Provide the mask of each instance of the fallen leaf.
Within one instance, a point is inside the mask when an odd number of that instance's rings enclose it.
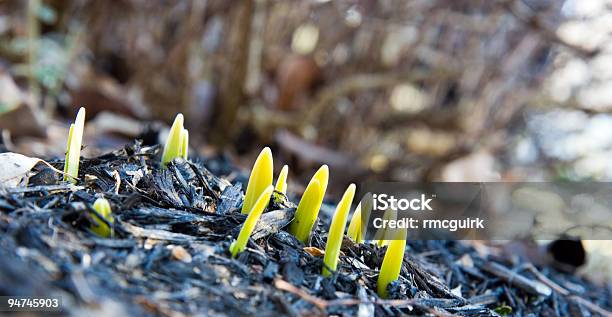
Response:
[[[181,246],[174,246],[171,251],[172,257],[176,260],[182,261],[182,262],[186,263],[190,263],[192,260],[192,258],[188,251],[186,250]]]
[[[303,250],[313,256],[319,257],[324,256],[325,252],[322,250],[318,248],[314,247],[304,247]]]
[[[21,154],[10,152],[0,154],[0,184],[7,187],[14,187],[18,185],[26,175],[37,163],[42,162],[49,164],[38,158],[30,157]]]

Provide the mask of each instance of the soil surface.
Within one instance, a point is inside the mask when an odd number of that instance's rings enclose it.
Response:
[[[120,316],[136,315],[167,316],[229,316],[242,315],[255,316],[302,315],[387,316],[403,315],[466,316],[609,316],[612,305],[612,291],[590,283],[571,273],[563,273],[547,266],[537,267],[510,254],[488,252],[472,243],[457,241],[409,241],[400,279],[389,286],[390,298],[380,299],[376,293],[376,281],[385,250],[373,244],[356,244],[345,238],[338,270],[330,279],[320,276],[330,217],[323,213],[309,244],[305,246],[284,230],[293,217],[296,204],[280,193],[275,193],[267,209],[260,219],[245,251],[233,260],[227,250],[245,218],[240,212],[243,196],[243,185],[239,182],[231,183],[218,175],[227,175],[234,170],[226,161],[215,159],[200,161],[175,160],[165,169],[159,165],[160,147],[143,147],[137,142],[118,151],[92,159],[82,159],[78,183],[74,185],[61,181],[52,169],[38,165],[26,186],[0,190],[0,295],[23,296],[62,296],[62,314]],[[97,197],[104,197],[111,202],[114,216],[113,237],[108,239],[98,237],[89,230],[94,215],[90,206]],[[51,161],[61,170],[64,161]]]

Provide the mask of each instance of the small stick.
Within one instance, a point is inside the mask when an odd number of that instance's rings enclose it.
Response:
[[[416,306],[436,316],[443,317],[453,316],[422,305],[418,299],[392,300],[377,300],[373,302],[354,299],[341,299],[328,301],[309,294],[305,291],[281,279],[276,279],[273,284],[277,289],[289,292],[300,297],[306,301],[312,304],[323,313],[326,313],[326,308],[330,306],[348,306],[359,305],[365,303],[372,303],[378,305],[386,305],[399,308]]]
[[[312,304],[318,309],[325,314],[325,310],[328,305],[328,301],[316,297],[309,294],[305,291],[281,279],[276,279],[274,282],[274,286],[278,289],[289,292],[296,295],[300,297],[306,301]]]
[[[527,292],[535,295],[539,295],[547,297],[552,294],[552,289],[544,283],[537,281],[531,280],[515,272],[508,269],[501,265],[496,263],[488,262],[482,266],[482,269],[521,289]]]
[[[568,297],[570,299],[585,306],[591,310],[592,311],[606,317],[612,317],[612,312],[610,312],[593,303],[592,302],[585,299],[576,295],[573,295]]]
[[[7,189],[7,192],[16,194],[19,193],[23,193],[40,192],[45,191],[49,192],[62,191],[74,191],[79,190],[85,188],[82,186],[76,186],[72,184],[65,184],[67,185],[61,184],[63,185],[42,185],[30,187],[23,187],[13,188]]]
[[[117,196],[119,193],[120,186],[121,182],[121,179],[118,171],[114,169],[112,174],[115,179],[115,189],[114,191]]]
[[[570,294],[570,292],[553,281],[537,270],[538,269],[533,266],[534,265],[530,263],[525,266],[527,270],[528,270],[534,274],[541,282],[547,285],[556,291],[560,294],[564,296],[566,296]]]

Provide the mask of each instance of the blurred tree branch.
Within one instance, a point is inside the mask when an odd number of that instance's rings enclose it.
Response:
[[[518,9],[519,1],[515,0],[504,0],[498,3],[508,12],[517,19],[522,22],[528,27],[544,36],[549,41],[565,47],[579,55],[586,58],[591,58],[599,54],[600,50],[599,48],[591,49],[572,44],[564,40],[557,35],[556,32],[546,25],[545,21],[535,12],[529,15],[522,14]]]
[[[219,83],[219,98],[216,109],[216,119],[213,123],[213,128],[211,131],[211,140],[215,145],[223,147],[234,137],[236,130],[234,125],[239,107],[245,103],[245,83],[247,72],[252,19],[254,8],[254,0],[235,1],[232,7],[226,24],[228,37],[225,46],[226,58],[221,69]]]
[[[297,116],[305,118],[308,123],[313,123],[334,100],[352,93],[374,89],[389,87],[396,85],[403,82],[417,82],[426,79],[432,78],[446,79],[457,76],[458,71],[450,68],[427,70],[412,69],[407,71],[390,72],[367,74],[359,74],[347,77],[339,80],[335,83],[322,89],[314,98],[313,104]]]
[[[337,99],[352,93],[356,93],[376,89],[388,88],[403,82],[417,82],[425,79],[436,78],[440,80],[445,80],[458,75],[458,70],[441,68],[436,70],[415,70],[375,73],[359,74],[336,80],[336,82],[325,87],[312,98],[312,104],[300,111],[291,113],[289,112],[280,112],[262,105],[251,107],[251,116],[255,123],[256,128],[260,131],[272,128],[301,128],[307,125],[316,123],[323,112]],[[387,126],[387,123],[380,123]],[[393,118],[389,121],[395,121]]]

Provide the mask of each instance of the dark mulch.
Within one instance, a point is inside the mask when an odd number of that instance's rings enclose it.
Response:
[[[59,181],[49,169],[41,168],[30,180],[30,186],[0,190],[0,295],[42,296],[47,295],[62,295],[64,311],[71,314],[116,316],[139,315],[181,316],[186,315],[254,315],[261,316],[331,314],[349,316],[436,315],[495,316],[499,314],[551,316],[600,316],[612,308],[611,290],[597,287],[573,275],[513,260],[511,256],[494,256],[480,253],[461,241],[409,241],[400,280],[390,285],[390,299],[380,299],[375,293],[378,270],[385,250],[369,244],[357,245],[345,240],[338,272],[330,278],[321,277],[322,258],[315,249],[308,249],[283,229],[293,218],[295,204],[277,192],[260,220],[246,251],[233,260],[227,250],[245,218],[239,211],[242,201],[242,185],[219,178],[206,168],[233,170],[220,160],[200,162],[177,161],[166,169],[161,169],[158,162],[159,147],[142,148],[137,142],[121,150],[93,159],[82,159],[80,180],[75,187]],[[86,212],[97,196],[102,195],[111,201],[115,218],[113,239],[98,238],[88,230],[92,215]],[[312,237],[310,246],[323,250],[330,217],[322,213],[319,225]],[[62,161],[52,163],[61,168]]]

